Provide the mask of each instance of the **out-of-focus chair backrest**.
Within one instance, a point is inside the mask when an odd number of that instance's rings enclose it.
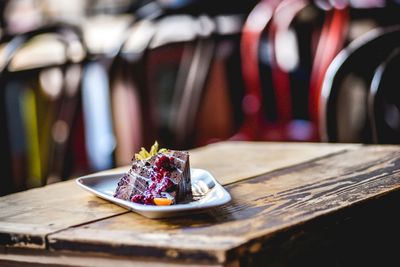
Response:
[[[207,143],[214,138],[226,139],[231,134],[232,114],[231,95],[230,85],[227,77],[234,67],[228,65],[235,48],[233,43],[238,43],[238,37],[241,27],[241,17],[233,15],[219,16],[212,18],[206,16],[170,15],[154,20],[145,20],[139,21],[133,25],[128,38],[115,60],[112,69],[111,95],[113,106],[113,117],[116,125],[115,130],[117,139],[116,158],[117,165],[127,164],[130,159],[129,155],[143,144],[150,145],[157,139],[162,144],[178,148],[187,148]],[[126,144],[121,147],[117,144]]]
[[[332,59],[336,55],[343,45],[348,22],[346,5],[340,8],[335,7],[325,10],[319,9],[312,1],[294,0],[284,1],[261,1],[249,15],[243,30],[241,49],[243,75],[246,89],[242,104],[244,119],[242,126],[232,139],[237,140],[312,141],[317,140],[315,112],[315,99],[319,94],[319,85],[327,67]]]
[[[6,174],[1,194],[46,184],[52,176],[62,176],[64,169],[64,162],[68,145],[70,141],[71,128],[74,122],[80,82],[80,64],[84,59],[86,54],[79,30],[73,26],[61,24],[44,27],[37,30],[14,36],[3,36],[1,52],[0,93],[2,125],[1,134],[2,151],[7,163],[2,168]]]
[[[374,143],[385,144],[400,144],[400,100],[399,96],[400,76],[400,45],[389,56],[376,70],[372,79],[370,91],[368,99],[368,111],[372,132],[372,140]]]
[[[390,2],[374,1],[366,3],[357,3],[350,1],[320,1],[287,0],[283,1],[260,1],[247,18],[243,31],[241,44],[242,70],[245,86],[245,91],[241,106],[244,117],[242,125],[232,139],[237,140],[305,141],[317,141],[327,137],[320,129],[320,114],[323,108],[320,101],[327,70],[338,53],[355,39],[367,32],[380,27],[387,27],[398,24],[399,6]]]
[[[321,100],[322,109],[320,115],[321,129],[321,133],[323,140],[335,142],[355,142],[372,143],[372,131],[368,114],[368,100],[370,85],[377,67],[396,49],[400,46],[400,29],[397,25],[393,27],[384,29],[377,29],[367,33],[354,41],[345,49],[339,53],[330,66],[325,77]]]

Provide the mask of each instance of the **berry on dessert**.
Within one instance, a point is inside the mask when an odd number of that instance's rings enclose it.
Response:
[[[164,206],[178,203],[192,199],[189,159],[189,155],[187,151],[180,151],[165,149],[158,149],[158,144],[156,141],[148,153],[143,147],[140,152],[135,155],[135,159],[132,160],[132,165],[128,172],[121,177],[118,183],[114,196],[118,198],[131,201],[136,203],[148,205],[157,205]]]

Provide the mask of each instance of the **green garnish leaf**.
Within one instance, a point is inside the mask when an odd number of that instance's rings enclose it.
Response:
[[[168,150],[164,148],[160,149],[159,150],[159,145],[157,141],[155,141],[155,142],[152,146],[149,153],[143,146],[139,152],[135,154],[135,159],[138,160],[145,160],[157,154],[158,153],[162,153],[167,151]]]

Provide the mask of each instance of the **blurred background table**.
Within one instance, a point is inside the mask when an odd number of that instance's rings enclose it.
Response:
[[[72,180],[5,196],[0,198],[0,266],[7,266],[152,266],[156,265],[215,266],[311,266],[398,265],[399,217],[397,213],[400,201],[400,147],[396,145],[367,145],[310,143],[238,142],[222,142],[191,150],[192,167],[208,169],[232,195],[233,201],[222,207],[182,217],[154,220],[146,218],[105,201],[81,189]],[[123,167],[107,171],[116,172],[129,168]]]

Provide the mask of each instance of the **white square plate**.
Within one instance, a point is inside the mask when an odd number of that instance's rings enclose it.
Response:
[[[230,195],[215,179],[208,171],[201,169],[197,169],[191,168],[191,179],[193,196],[193,200],[189,202],[180,204],[176,204],[169,206],[156,206],[139,204],[132,202],[115,198],[113,195],[118,182],[124,173],[108,174],[93,174],[77,178],[76,183],[80,186],[100,197],[128,209],[150,218],[161,218],[177,216],[185,214],[185,213],[217,207],[228,203],[231,199]]]

